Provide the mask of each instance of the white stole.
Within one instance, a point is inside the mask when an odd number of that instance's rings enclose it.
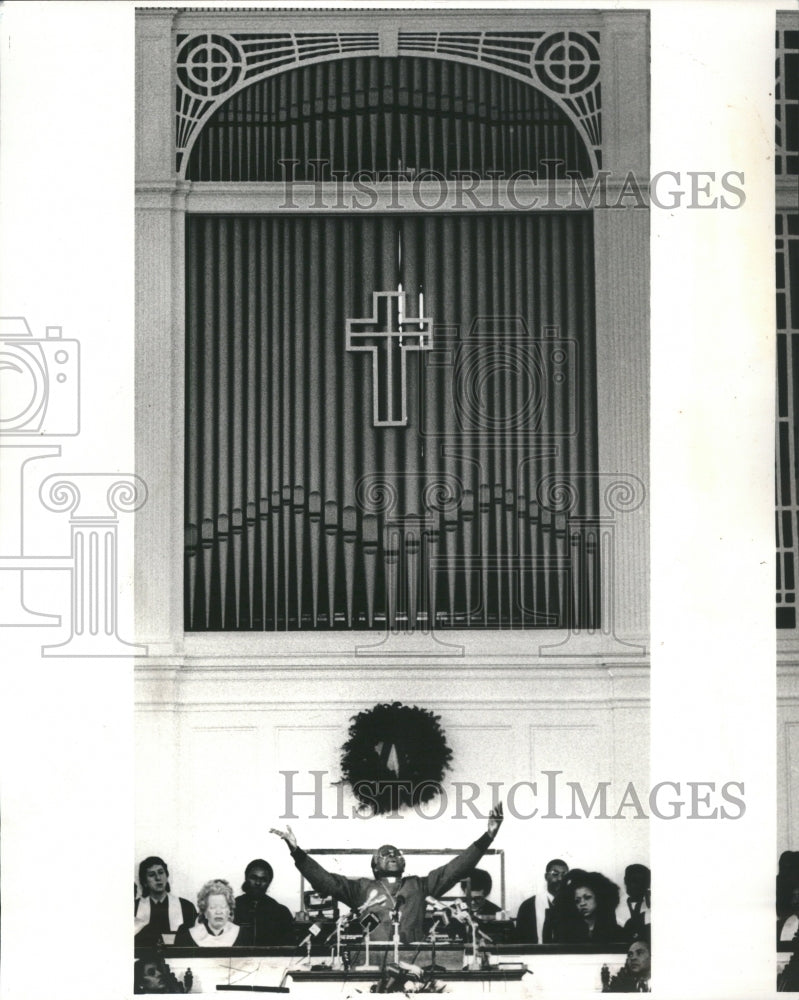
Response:
[[[629,897],[625,896],[619,905],[616,911],[616,919],[619,926],[624,927],[625,923],[633,917],[633,909]],[[651,909],[644,898],[640,904],[639,915],[643,916],[643,921],[645,925],[651,924]]]
[[[167,896],[168,904],[168,916],[170,932],[175,933],[183,922],[183,915],[179,897],[169,892]],[[134,919],[134,934],[138,933],[143,927],[149,924],[152,915],[150,897],[146,896],[139,900]]]
[[[231,947],[234,945],[239,933],[239,925],[230,922],[223,931],[218,935],[211,934],[205,924],[197,923],[189,929],[189,933],[197,945],[201,947]]]
[[[794,937],[799,929],[799,916],[793,914],[787,918],[781,929],[780,936],[780,941],[791,941]]]

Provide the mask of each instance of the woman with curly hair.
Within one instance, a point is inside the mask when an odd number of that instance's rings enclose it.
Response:
[[[566,890],[566,898],[568,905],[563,938],[567,943],[608,943],[623,942],[624,935],[616,920],[615,912],[619,902],[619,887],[599,872],[587,872],[574,869],[570,874]]]
[[[235,908],[234,890],[226,880],[214,879],[205,883],[198,893],[197,902],[200,916],[193,926],[185,925],[179,929],[175,939],[175,945],[191,947],[225,947],[251,945],[251,931],[234,923],[232,919]]]

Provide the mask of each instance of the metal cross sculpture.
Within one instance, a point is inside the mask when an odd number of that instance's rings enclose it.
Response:
[[[372,352],[373,381],[373,423],[377,427],[406,426],[408,422],[406,382],[407,351],[426,351],[432,348],[432,320],[422,315],[423,308],[419,309],[419,317],[407,317],[405,291],[400,290],[387,292],[373,292],[373,316],[346,320],[346,351]],[[420,295],[420,308],[424,302]],[[385,390],[381,397],[380,386]]]

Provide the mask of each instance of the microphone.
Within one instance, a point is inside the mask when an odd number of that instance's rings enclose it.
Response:
[[[457,900],[452,904],[452,909],[454,918],[464,923],[475,932],[477,938],[492,944],[492,939],[482,930],[472,914],[462,900]]]
[[[441,921],[443,926],[448,926],[450,922],[451,910],[438,900],[431,896],[427,896],[426,901],[434,911],[436,915]]]
[[[297,947],[304,947],[316,937],[318,936],[321,930],[321,926],[315,922],[310,928],[307,935],[300,943]]]
[[[386,898],[385,894],[379,895],[377,889],[372,888],[369,893],[366,900],[362,903],[357,912],[361,913],[368,908],[374,905],[385,902]]]
[[[466,924],[474,929],[477,925],[471,912],[462,900],[458,899],[453,902],[451,909],[453,918]]]
[[[326,936],[324,944],[335,938],[338,932],[343,928],[350,918],[350,915],[344,915],[342,914],[336,921],[332,931]]]
[[[364,931],[369,933],[375,929],[380,923],[380,919],[376,913],[372,912],[364,915],[358,922]]]

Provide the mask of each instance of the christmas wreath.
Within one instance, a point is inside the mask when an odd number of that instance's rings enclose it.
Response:
[[[440,793],[442,779],[452,757],[439,717],[425,709],[394,702],[377,705],[352,717],[347,741],[342,748],[341,768],[343,781],[349,783],[362,808],[377,814],[395,811],[403,807],[426,803]]]

